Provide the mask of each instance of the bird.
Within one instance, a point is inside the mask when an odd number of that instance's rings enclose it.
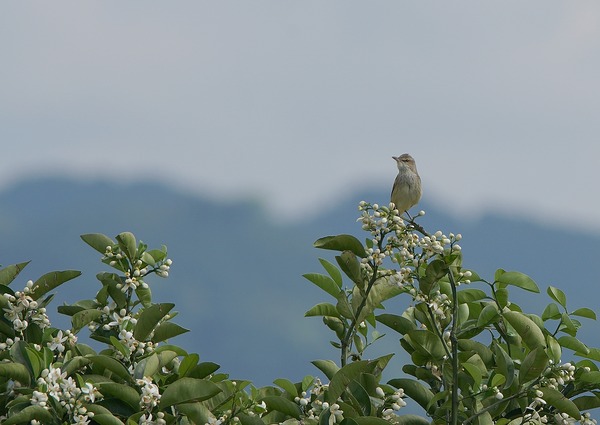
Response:
[[[395,208],[398,210],[399,214],[406,212],[408,215],[408,210],[419,202],[422,194],[421,178],[418,173],[415,160],[411,155],[406,153],[397,157],[391,156],[396,161],[399,172],[395,179],[391,193],[391,202],[395,204]]]

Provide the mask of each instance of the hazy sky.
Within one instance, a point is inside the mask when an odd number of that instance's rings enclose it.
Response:
[[[157,178],[210,196],[255,196],[289,217],[298,217],[361,188],[390,186],[397,170],[391,156],[408,152],[416,158],[424,183],[426,199],[440,208],[471,213],[493,210],[600,231],[600,3],[596,1],[427,2],[423,1],[278,1],[103,1],[3,2],[0,17],[0,176],[1,188],[25,176],[54,173],[119,180]]]

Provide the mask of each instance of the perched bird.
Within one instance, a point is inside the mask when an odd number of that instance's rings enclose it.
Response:
[[[394,182],[391,194],[391,200],[400,214],[407,212],[407,210],[418,203],[422,195],[421,180],[416,167],[416,162],[410,155],[405,153],[397,157],[391,157],[396,161],[399,172]]]

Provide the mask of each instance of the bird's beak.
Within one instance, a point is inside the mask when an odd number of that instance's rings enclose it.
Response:
[[[398,161],[398,157],[392,156],[393,159],[397,162]]]

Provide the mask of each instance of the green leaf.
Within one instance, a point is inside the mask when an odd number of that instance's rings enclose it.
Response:
[[[0,376],[16,381],[20,383],[26,387],[29,386],[31,377],[29,371],[26,366],[20,363],[6,363],[2,362],[0,365]]]
[[[96,309],[90,309],[84,310],[78,312],[73,315],[71,321],[73,328],[76,332],[85,326],[101,317],[104,313],[100,310]]]
[[[135,326],[133,333],[134,338],[139,341],[145,341],[156,326],[171,310],[175,305],[172,303],[162,303],[160,304],[154,304],[144,309],[141,313]]]
[[[516,331],[530,350],[533,350],[538,347],[546,348],[546,342],[542,330],[536,325],[534,321],[522,313],[514,311],[507,311],[503,313],[504,317]]]
[[[525,358],[522,363],[519,372],[519,381],[521,385],[526,383],[541,376],[543,372],[549,363],[549,359],[543,347],[537,347],[530,352]]]
[[[559,363],[562,357],[562,348],[557,339],[551,335],[547,335],[547,353],[550,359],[557,364]]]
[[[199,359],[199,355],[195,353],[192,353],[182,359],[178,369],[178,373],[180,377],[188,375],[191,371],[198,363]]]
[[[315,361],[310,362],[325,374],[325,375],[328,379],[332,379],[335,374],[339,369],[339,367],[333,361],[329,360],[313,360]]]
[[[211,362],[201,362],[195,367],[189,375],[189,377],[201,379],[208,377],[220,368],[218,364]]]
[[[562,307],[566,308],[566,296],[563,291],[558,288],[551,286],[550,285],[547,289],[547,294],[555,301],[559,303]]]
[[[103,234],[97,233],[91,234],[84,234],[80,236],[82,240],[94,249],[104,255],[106,252],[106,248],[115,244],[113,240],[107,236]]]
[[[554,389],[547,387],[540,387],[539,390],[544,394],[543,398],[549,405],[554,407],[560,412],[568,414],[571,417],[577,420],[581,419],[581,415],[579,410],[574,402],[567,398],[560,392]]]
[[[324,259],[320,258],[319,259],[319,260],[322,265],[337,285],[340,289],[341,288],[343,283],[342,278],[342,276],[339,270],[335,265]]]
[[[474,382],[472,388],[474,390],[478,390],[481,384],[482,380],[482,374],[479,368],[473,364],[465,362],[462,365],[465,370],[472,378]]]
[[[330,277],[328,276],[316,273],[311,273],[307,274],[304,274],[303,277],[310,281],[323,290],[331,295],[335,298],[341,290],[337,283]]]
[[[335,257],[339,265],[342,270],[351,280],[362,288],[364,284],[363,282],[360,264],[355,254],[350,251],[345,251],[340,255]]]
[[[530,277],[523,273],[515,271],[511,271],[509,272],[505,272],[495,279],[497,281],[508,285],[512,285],[532,292],[539,293],[539,289],[536,283]]]
[[[163,409],[176,404],[194,401],[201,401],[209,399],[222,391],[215,383],[204,379],[198,379],[183,377],[169,385],[165,390],[160,401],[160,408]]]
[[[457,296],[458,302],[460,304],[468,303],[486,298],[487,294],[483,291],[478,289],[472,288],[468,289],[464,289],[457,292]]]
[[[326,398],[330,403],[334,403],[344,392],[350,383],[351,382],[356,379],[363,373],[370,373],[374,368],[376,364],[368,361],[357,361],[352,363],[347,364],[337,371],[331,379],[326,397]]]
[[[149,356],[144,358],[137,363],[133,374],[135,379],[142,379],[145,377],[151,377],[158,373],[160,369],[160,364],[157,353],[153,353],[153,354]]]
[[[596,320],[596,313],[592,310],[588,308],[579,308],[572,312],[571,315],[573,315],[590,319],[595,320]]]
[[[88,403],[83,405],[87,410],[94,413],[94,421],[100,425],[123,425],[123,423],[110,412],[110,410],[98,404],[90,404]]]
[[[597,393],[594,395],[582,396],[572,400],[581,412],[582,411],[594,409],[600,407],[600,398]]]
[[[329,236],[321,238],[313,243],[316,248],[333,250],[340,251],[350,251],[364,259],[367,255],[361,242],[352,235],[343,234],[336,236]]]
[[[547,320],[555,320],[560,318],[561,314],[558,307],[555,303],[551,303],[547,305],[542,314],[542,320],[546,321]]]
[[[9,418],[2,421],[2,425],[25,424],[29,424],[33,420],[37,420],[41,423],[51,423],[53,420],[53,415],[47,410],[40,406],[34,405],[36,406],[28,406],[24,408],[19,412],[13,415]]]
[[[500,315],[497,308],[493,303],[488,303],[482,310],[477,320],[477,327],[483,327],[495,321],[496,318]]]
[[[298,396],[298,391],[295,385],[295,384],[288,380],[283,378],[278,378],[273,381],[273,382],[293,397]]]
[[[28,265],[30,261],[19,263],[5,267],[0,270],[0,285],[5,285],[5,286],[9,285],[24,268]]]
[[[399,333],[403,335],[411,331],[416,329],[416,325],[411,321],[405,317],[387,313],[376,316],[376,320],[381,323],[389,327]]]
[[[128,382],[132,382],[133,380],[128,371],[123,364],[116,359],[112,357],[105,355],[89,355],[85,357],[93,363],[93,365],[109,371],[118,377]]]
[[[561,346],[572,350],[578,353],[588,354],[590,351],[588,347],[583,343],[576,338],[568,335],[565,335],[558,338],[558,341]]]
[[[296,419],[300,419],[301,412],[299,406],[293,402],[283,397],[277,396],[268,396],[261,399],[266,403],[268,411],[272,411],[274,410]]]
[[[580,380],[583,382],[591,383],[596,385],[600,384],[600,371],[591,371],[581,375]]]
[[[35,281],[29,294],[34,300],[36,300],[48,292],[62,284],[81,275],[81,271],[71,270],[67,270],[65,271],[60,271],[50,272],[45,274]]]
[[[430,401],[434,395],[429,389],[424,386],[418,381],[406,378],[400,378],[396,379],[393,379],[388,382],[388,384],[398,389],[404,389],[405,394],[420,405],[423,409],[427,410]]]
[[[136,411],[139,409],[140,395],[133,387],[127,385],[108,381],[110,382],[98,382],[95,384],[104,398],[114,398],[123,402]]]
[[[417,352],[428,357],[433,361],[439,361],[446,355],[446,351],[440,339],[433,333],[427,330],[414,330],[407,333],[404,338]]]
[[[499,344],[494,343],[492,349],[494,353],[496,359],[497,367],[497,372],[506,377],[506,382],[503,388],[509,388],[511,387],[515,377],[515,368],[513,360]]]
[[[116,236],[116,239],[122,251],[126,254],[130,261],[136,259],[137,249],[137,243],[135,237],[132,233],[128,232],[123,232]]]
[[[395,418],[395,425],[428,425],[431,423],[426,419],[417,415],[409,414],[401,415]],[[385,425],[381,422],[377,422],[377,424],[374,423],[371,425]],[[370,425],[372,424],[365,424],[361,421],[359,421],[359,425]],[[380,421],[383,419],[374,418]],[[363,419],[363,418],[358,418],[356,419]],[[370,418],[364,418],[365,420]],[[386,422],[389,424],[389,422],[385,421]]]
[[[324,316],[337,317],[341,317],[337,310],[336,306],[329,303],[321,303],[314,306],[305,313],[305,317]]]
[[[493,354],[491,350],[485,345],[477,341],[472,340],[468,339],[460,339],[457,341],[459,350],[466,352],[471,351],[479,355],[484,364],[488,365],[492,365],[493,361]]]
[[[189,332],[189,330],[182,327],[174,323],[166,321],[157,326],[152,337],[152,341],[156,343],[164,341],[177,336],[184,333]]]

